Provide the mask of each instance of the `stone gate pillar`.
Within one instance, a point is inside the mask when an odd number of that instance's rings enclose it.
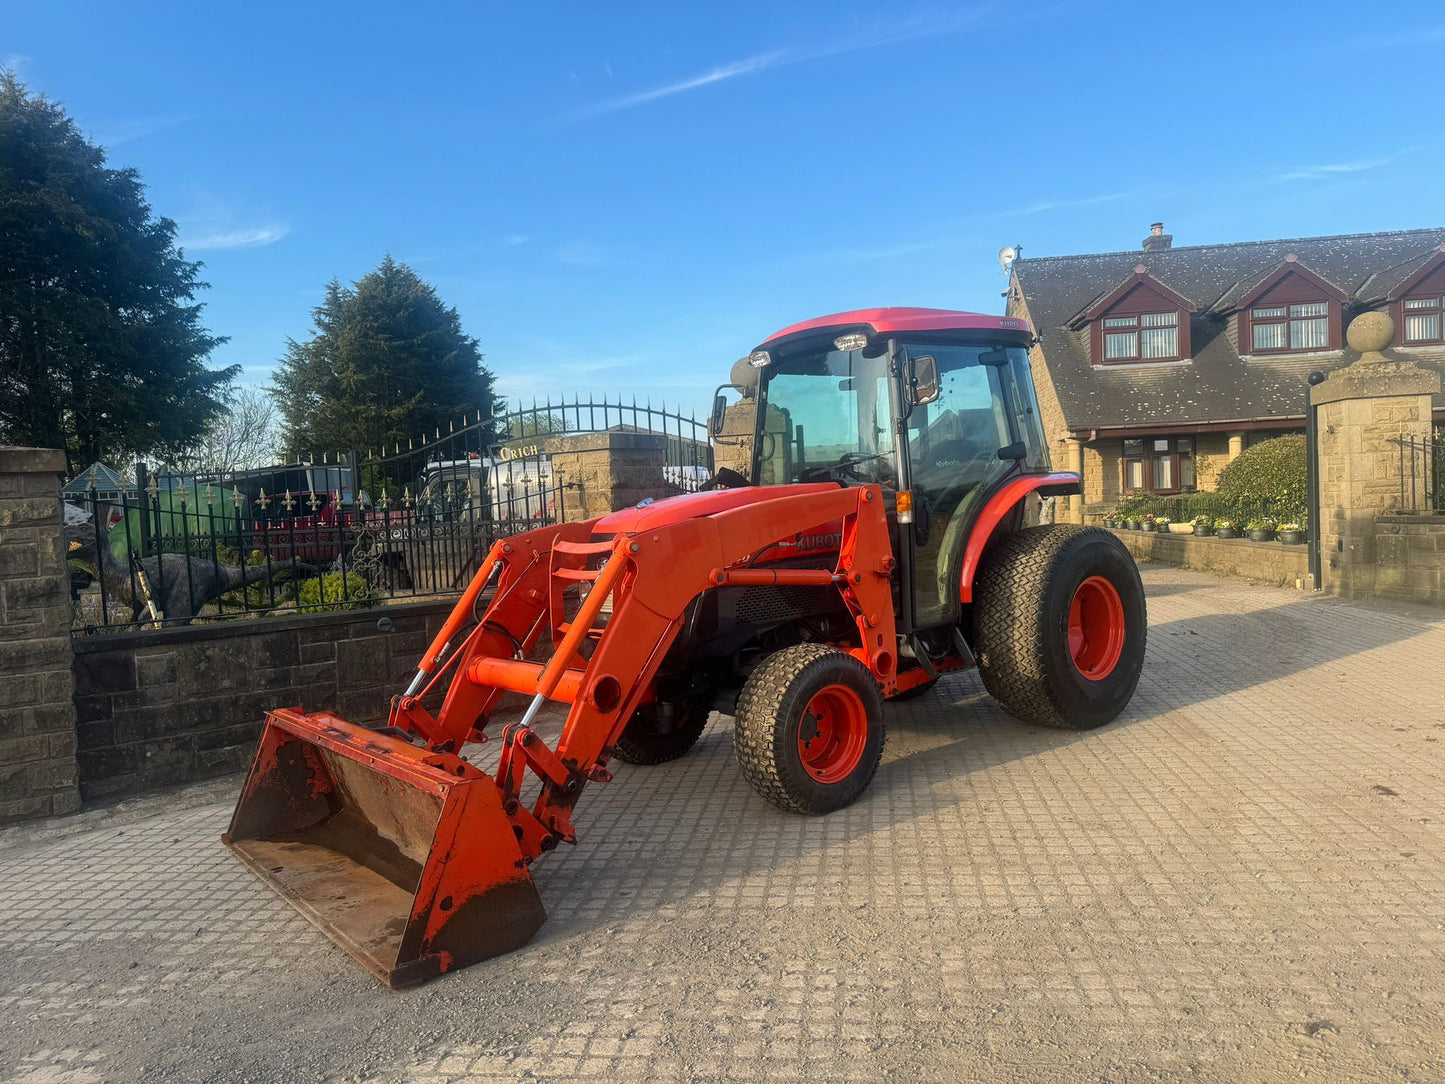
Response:
[[[1394,342],[1394,322],[1382,312],[1364,312],[1351,323],[1346,334],[1349,345],[1362,356],[1311,389],[1311,403],[1319,408],[1317,417],[1321,563],[1323,590],[1349,597],[1374,595],[1377,585],[1376,516],[1400,507],[1401,475],[1399,437],[1427,438],[1431,430],[1432,395],[1441,391],[1441,376],[1410,363],[1390,361],[1381,353]]]
[[[565,521],[584,521],[636,503],[647,497],[658,499],[683,493],[683,487],[665,475],[667,439],[663,434],[610,430],[601,432],[548,438],[543,443],[543,451],[549,455],[555,481],[562,486],[562,504]]]
[[[58,450],[0,447],[0,823],[73,812],[79,809],[68,573],[59,494],[65,468],[65,456]]]

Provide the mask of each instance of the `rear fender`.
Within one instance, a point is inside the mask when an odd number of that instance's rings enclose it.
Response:
[[[988,542],[1001,521],[1013,511],[1028,494],[1037,492],[1042,496],[1074,494],[1080,492],[1080,476],[1069,472],[1018,476],[1007,483],[989,498],[973,523],[963,557],[960,590],[960,601],[965,604],[971,603],[976,575]]]

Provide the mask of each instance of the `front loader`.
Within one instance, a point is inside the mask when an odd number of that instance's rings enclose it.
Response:
[[[859,798],[882,759],[884,700],[924,694],[944,672],[978,666],[986,686],[1015,717],[1044,726],[1100,726],[1124,709],[1138,680],[1146,636],[1142,589],[1133,561],[1112,534],[1073,526],[1024,528],[1025,498],[1077,492],[1078,477],[1049,471],[1027,362],[1028,332],[1020,321],[940,310],[873,309],[814,320],[773,335],[734,370],[734,388],[753,411],[751,479],[721,471],[710,489],[497,541],[380,729],[358,727],[329,712],[271,711],[225,841],[239,858],[374,973],[399,988],[525,945],[546,917],[528,869],[541,854],[577,839],[573,812],[588,783],[612,781],[611,760],[653,765],[686,753],[717,706],[734,713],[736,758],[762,798],[784,811],[822,815]],[[554,749],[532,727],[548,700],[566,705],[566,721]],[[486,773],[462,755],[471,743],[499,741],[498,766]],[[728,402],[720,395],[712,428],[721,434]],[[517,719],[489,733],[494,715]]]

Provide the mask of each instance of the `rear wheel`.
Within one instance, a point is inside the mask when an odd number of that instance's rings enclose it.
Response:
[[[878,768],[884,741],[881,695],[870,671],[854,657],[830,645],[804,644],[788,647],[767,658],[750,677],[739,696],[735,728],[735,749],[744,777],[762,797],[782,810],[808,814],[824,814],[855,801],[864,791]]]
[[[1136,564],[1121,542],[1106,530],[1065,525],[1027,529],[1005,538],[989,553],[977,582],[974,621],[979,667],[986,688],[1008,712],[1023,721],[1058,728],[1091,729],[1114,719],[1127,705],[1137,685],[1145,654],[1147,621],[1143,589]]]

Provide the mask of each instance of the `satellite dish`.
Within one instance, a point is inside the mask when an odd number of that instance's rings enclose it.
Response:
[[[1013,246],[1005,246],[998,251],[998,260],[1001,267],[1006,274],[1008,272],[1012,263],[1016,258],[1017,253]]]

